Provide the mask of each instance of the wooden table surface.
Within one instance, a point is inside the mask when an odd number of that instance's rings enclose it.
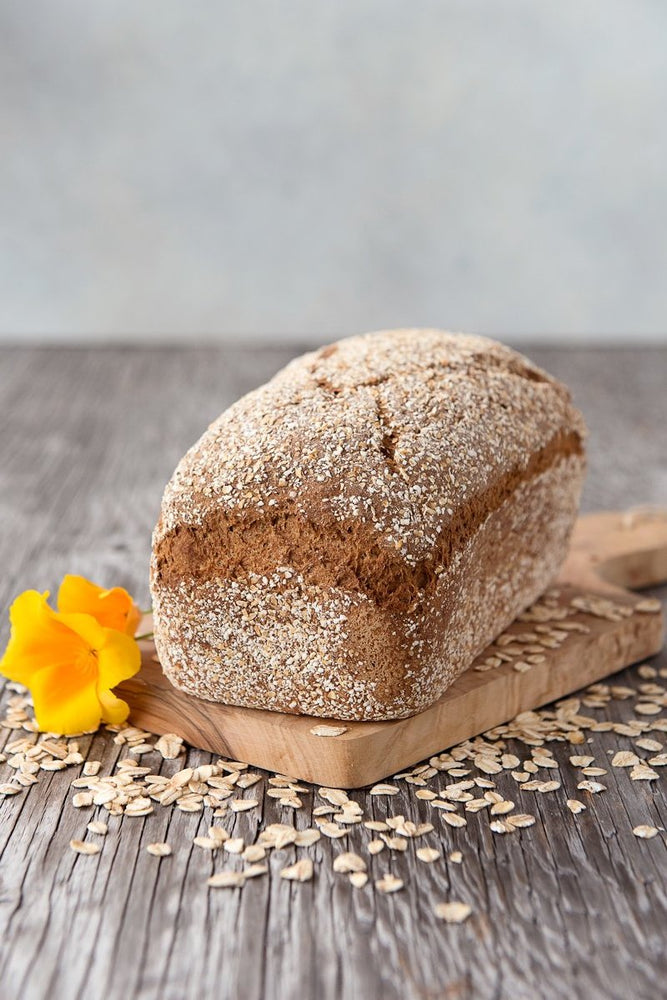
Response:
[[[72,808],[70,782],[77,772],[43,772],[38,785],[0,801],[0,995],[6,1000],[103,997],[107,1000],[210,998],[376,998],[600,998],[656,997],[664,991],[667,903],[665,834],[641,841],[630,832],[637,823],[667,827],[666,781],[629,781],[627,771],[609,767],[604,794],[576,792],[578,776],[567,760],[572,748],[552,743],[564,783],[560,792],[539,796],[513,791],[523,810],[535,812],[537,824],[509,837],[494,836],[474,815],[463,830],[438,824],[428,843],[463,851],[464,864],[418,862],[413,846],[391,859],[391,869],[405,879],[405,890],[388,896],[353,887],[330,867],[339,845],[324,838],[309,851],[316,863],[315,879],[302,885],[282,881],[277,870],[294,860],[293,847],[271,855],[271,873],[237,890],[207,890],[212,857],[191,843],[210,823],[206,816],[162,808],[143,818],[113,817],[99,856],[79,857],[68,849],[70,838],[82,836],[93,811]],[[0,566],[0,608],[24,588],[54,589],[64,572],[79,572],[107,585],[122,584],[146,603],[150,535],[164,484],[182,453],[220,411],[279,367],[294,351],[229,349],[35,350],[6,349],[0,352]],[[590,426],[590,468],[584,503],[586,510],[667,502],[667,351],[534,350],[525,352],[570,384]],[[402,814],[424,820],[428,808],[404,786],[390,801],[352,793],[371,815]],[[474,915],[455,927],[434,919],[433,902],[451,897],[471,901]],[[107,773],[121,753],[106,732],[82,740]],[[631,744],[612,733],[595,733],[584,749],[604,765],[612,748]],[[161,861],[145,853],[145,844],[165,838],[174,846],[174,856]],[[236,815],[234,831],[251,839],[259,821],[253,812]],[[632,715],[631,702],[613,701],[599,718],[626,719]],[[568,794],[585,798],[589,809],[575,818],[564,806]],[[275,800],[264,799],[263,822],[281,819]],[[636,687],[641,681],[633,667],[616,679]],[[374,876],[389,867],[383,854],[373,861]],[[211,756],[190,750],[189,764],[207,762]],[[17,734],[2,729],[0,746]],[[185,764],[167,761],[164,774]],[[667,668],[665,652],[653,664]],[[0,782],[13,773],[2,764]]]

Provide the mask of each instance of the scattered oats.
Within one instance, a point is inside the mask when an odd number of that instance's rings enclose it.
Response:
[[[297,836],[296,828],[285,826],[283,828],[276,831],[273,841],[273,846],[276,850],[280,850],[287,846],[296,842]]]
[[[383,821],[373,820],[367,820],[369,821],[364,821],[363,825],[368,829],[375,832],[383,832],[388,831],[389,827],[387,823]]]
[[[635,704],[634,709],[635,713],[642,715],[658,715],[662,710],[661,706],[653,702],[642,702]]]
[[[466,802],[465,807],[465,811],[468,812],[475,813],[479,811],[484,808],[488,808],[490,802],[483,798],[479,798]]]
[[[495,774],[502,771],[502,765],[497,761],[489,757],[478,756],[474,758],[474,765],[485,774]]]
[[[398,787],[390,784],[381,783],[373,786],[370,790],[370,795],[396,795],[399,791]]]
[[[370,854],[374,855],[379,854],[383,850],[385,846],[384,842],[378,839],[373,839],[368,843],[367,848]]]
[[[636,693],[634,689],[626,686],[615,685],[610,687],[610,692],[613,698],[619,700],[624,700],[628,698],[633,697]]]
[[[193,768],[189,767],[176,772],[170,779],[168,784],[174,788],[178,788],[187,784],[193,778]]]
[[[245,844],[243,838],[230,838],[224,842],[223,849],[227,852],[233,854],[241,854],[245,848]]]
[[[96,760],[91,760],[85,762],[83,766],[83,776],[96,776],[99,772],[101,766],[101,762]]]
[[[319,817],[327,815],[331,815],[336,813],[335,807],[331,806],[319,806],[314,808],[312,813],[313,817]]]
[[[650,825],[637,825],[632,831],[635,836],[642,839],[651,839],[656,836],[659,832],[658,828]]]
[[[520,759],[516,755],[508,753],[504,753],[501,757],[501,763],[503,768],[508,770],[512,770],[516,768],[520,765]]]
[[[650,679],[654,678],[658,676],[658,672],[655,668],[648,664],[641,664],[637,669],[638,675],[644,679]]]
[[[266,850],[261,844],[254,844],[245,848],[241,855],[244,861],[254,863],[262,861],[266,856]]]
[[[247,772],[241,774],[236,782],[236,787],[246,789],[254,785],[261,780],[261,775],[256,772]],[[290,784],[290,790],[292,793],[299,792],[306,792],[310,791],[307,787]]]
[[[594,777],[601,776],[608,773],[606,769],[598,767],[587,767],[582,769],[582,773],[588,777]]]
[[[187,798],[183,798],[177,802],[177,807],[180,811],[187,812],[198,812],[202,811],[203,805],[201,799]]]
[[[341,807],[349,801],[349,797],[346,791],[342,789],[328,788],[319,788],[319,794],[332,805]]]
[[[334,822],[320,821],[319,826],[320,832],[329,838],[334,839],[338,839],[347,835],[347,830],[343,829]]]
[[[93,842],[77,840],[78,839],[72,839],[69,844],[70,848],[76,853],[86,855],[94,855],[100,852],[100,845]]]
[[[550,780],[552,781],[540,782],[537,790],[541,793],[545,793],[557,790],[561,787],[561,783],[556,780]]]
[[[628,724],[620,723],[615,723],[611,727],[615,733],[633,738],[641,734],[642,729],[639,720],[632,720],[632,722]]]
[[[446,922],[452,924],[458,924],[463,922],[468,919],[472,912],[472,908],[469,904],[457,901],[451,901],[451,902],[435,904],[434,909],[435,915]]]
[[[530,814],[516,814],[508,817],[509,818],[505,821],[514,828],[526,828],[534,825],[536,821],[534,816]]]
[[[417,848],[416,854],[417,858],[423,862],[428,864],[432,863],[441,858],[441,854],[440,851],[434,848],[427,847]]]
[[[494,820],[489,825],[493,833],[503,834],[512,832],[513,827],[508,820]]]
[[[0,784],[0,795],[6,796],[10,796],[18,794],[22,790],[20,786],[9,783]]]
[[[183,751],[183,742],[182,738],[173,733],[168,733],[161,736],[157,741],[154,748],[159,752],[164,759],[176,759]]]
[[[93,820],[87,824],[87,829],[92,833],[104,836],[108,831],[108,827],[106,823],[102,821],[98,820]]]
[[[405,837],[397,836],[392,837],[385,834],[381,834],[381,838],[390,850],[405,851],[408,845],[408,841]]]
[[[417,799],[423,800],[430,801],[438,797],[437,796],[436,793],[428,789],[419,788],[415,794]]]
[[[406,820],[404,816],[401,815],[393,817],[389,817],[387,821],[391,829],[395,830],[395,833],[401,836],[410,838],[415,836],[417,831],[417,826],[412,821]]]
[[[414,836],[417,837],[433,831],[434,827],[432,823],[425,822],[417,825],[414,831]]]
[[[515,807],[515,803],[510,800],[497,802],[492,805],[490,811],[492,815],[504,815],[512,811]]]
[[[348,731],[348,727],[342,726],[333,726],[324,724],[320,724],[310,729],[310,733],[315,736],[322,737],[336,737],[341,735]]]
[[[550,757],[545,757],[534,755],[533,760],[538,767],[547,769],[552,768],[558,768],[558,763]]]
[[[211,876],[207,881],[208,886],[214,888],[231,888],[242,887],[245,881],[245,875],[241,872],[229,870],[223,870]]]
[[[153,856],[162,857],[171,855],[172,849],[168,843],[164,842],[151,842],[146,847],[146,851]]]
[[[295,863],[282,869],[280,873],[280,877],[288,880],[302,882],[309,881],[313,876],[313,864],[312,859],[305,857],[299,860]]]
[[[382,878],[376,880],[375,885],[376,889],[382,893],[387,894],[401,890],[404,884],[403,880],[390,873],[386,873]]]
[[[249,766],[247,762],[237,761],[228,761],[221,758],[218,763],[221,768],[229,772],[239,772],[247,770]],[[294,779],[287,777],[284,779],[289,782]]]
[[[89,792],[83,792],[77,793],[73,796],[72,803],[75,808],[81,808],[91,806],[93,803],[93,793]]]
[[[307,829],[298,831],[294,843],[298,846],[305,846],[303,847],[311,846],[322,838],[319,830],[308,828]]]
[[[578,783],[577,788],[581,790],[586,790],[594,794],[596,794],[606,790],[606,786],[599,782],[588,780],[584,780]]]
[[[124,812],[126,816],[138,817],[147,815],[153,812],[153,806],[149,799],[140,796],[130,801],[126,806]]]
[[[667,766],[667,753],[662,753],[648,759],[648,763],[653,766]]]
[[[458,864],[462,863],[463,859],[463,856],[461,851],[456,850],[451,852],[449,856],[449,860],[451,863]]]
[[[663,746],[659,741],[648,738],[640,738],[635,741],[637,746],[648,751],[657,753],[662,750]]]
[[[575,815],[586,810],[586,805],[580,801],[576,799],[568,799],[566,803],[571,812]]]
[[[155,746],[153,744],[145,743],[142,743],[131,746],[131,747],[129,752],[134,755],[142,755],[151,752],[155,751]]]
[[[259,804],[258,800],[254,799],[231,799],[230,806],[233,812],[244,812],[257,807]]]
[[[661,603],[658,599],[652,598],[646,598],[641,600],[636,604],[634,606],[633,610],[642,613],[658,613],[661,609]]]
[[[445,822],[452,827],[463,827],[467,825],[467,820],[459,814],[454,812],[444,812],[442,817]]]
[[[482,788],[491,789],[495,788],[495,782],[494,782],[488,778],[482,778],[478,776],[474,780],[475,786]]]
[[[32,773],[22,771],[15,774],[15,779],[19,784],[23,786],[28,787],[38,782],[38,778]]]
[[[367,867],[365,861],[358,855],[352,852],[346,852],[336,856],[333,862],[333,870],[336,872],[348,873],[355,872],[365,872]]]
[[[633,780],[653,780],[659,777],[658,773],[646,764],[640,763],[632,768],[630,772],[630,778]]]
[[[368,883],[368,874],[364,871],[354,871],[349,874],[349,882],[356,888],[362,888]]]
[[[243,868],[242,874],[245,879],[260,876],[268,872],[268,866],[264,864],[253,864]]]
[[[344,807],[343,811],[335,815],[334,819],[340,824],[352,825],[361,823],[362,811],[360,807],[355,803],[350,803],[349,806]]]
[[[635,753],[628,751],[617,751],[614,755],[610,762],[612,767],[624,768],[633,766],[640,763],[640,758]]]
[[[217,850],[221,846],[223,846],[222,842],[215,838],[200,836],[195,836],[193,839],[193,843],[200,848],[211,851]]]

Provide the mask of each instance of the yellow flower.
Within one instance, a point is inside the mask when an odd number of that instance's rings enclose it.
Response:
[[[125,589],[118,587],[105,590],[83,577],[69,574],[64,577],[59,589],[57,601],[58,613],[83,613],[92,615],[102,626],[124,632],[133,637],[141,619],[141,612]]]
[[[129,710],[127,704],[113,694],[111,689],[140,669],[140,650],[132,636],[138,622],[135,606],[127,593],[118,587],[106,592],[80,577],[66,577],[60,589],[57,613],[47,604],[48,592],[26,591],[16,598],[10,609],[11,637],[0,666],[0,672],[11,680],[27,686],[32,694],[37,724],[41,730],[66,734],[95,729],[103,721],[117,724],[126,720]]]

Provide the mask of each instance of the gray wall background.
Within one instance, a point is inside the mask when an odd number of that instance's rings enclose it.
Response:
[[[0,336],[7,340],[318,339],[382,326],[441,325],[522,340],[665,340],[667,325],[667,6],[663,0],[11,0],[0,0]]]

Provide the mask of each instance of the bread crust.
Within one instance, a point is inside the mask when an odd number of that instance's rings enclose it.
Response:
[[[151,571],[156,645],[165,672],[178,687],[205,698],[235,704],[346,719],[388,719],[412,715],[437,699],[483,647],[547,586],[563,560],[576,515],[584,468],[584,424],[565,387],[512,350],[487,339],[431,330],[399,330],[357,336],[295,359],[266,385],[242,398],[221,416],[183,458],[166,489],[154,538]]]

